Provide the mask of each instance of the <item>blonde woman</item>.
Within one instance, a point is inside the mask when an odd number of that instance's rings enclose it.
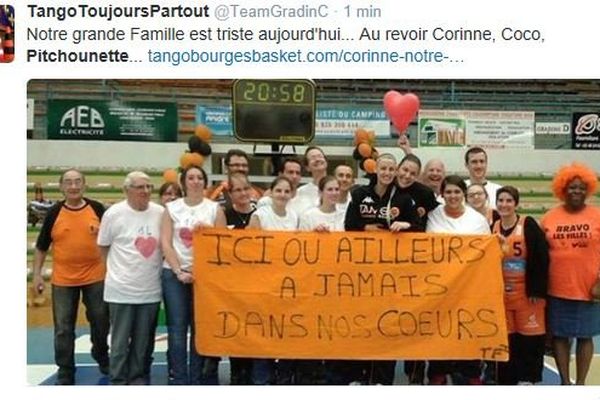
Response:
[[[404,193],[400,193],[396,184],[397,163],[395,157],[390,154],[383,154],[378,157],[376,164],[376,175],[370,184],[359,187],[352,191],[351,201],[346,212],[344,225],[346,231],[389,231],[394,232],[423,230],[411,197]],[[352,380],[367,384],[393,385],[396,361],[356,361],[352,372],[348,374]]]

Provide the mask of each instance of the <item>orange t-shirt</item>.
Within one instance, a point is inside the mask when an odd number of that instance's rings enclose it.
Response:
[[[588,205],[582,211],[575,213],[568,213],[562,205],[547,212],[541,219],[541,225],[545,233],[549,248],[550,259],[549,274],[549,294],[556,297],[575,300],[591,300],[590,290],[598,278],[600,271],[600,208]]]
[[[100,223],[100,219],[90,204],[86,204],[82,209],[73,210],[63,206],[60,210],[52,227],[51,233],[53,260],[53,271],[51,281],[54,285],[65,286],[77,286],[90,284],[104,280],[106,270],[102,260],[99,248],[96,243]]]

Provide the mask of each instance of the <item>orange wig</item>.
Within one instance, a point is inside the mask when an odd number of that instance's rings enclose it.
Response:
[[[571,181],[575,178],[579,178],[586,184],[587,188],[586,197],[589,197],[596,192],[598,181],[596,174],[592,169],[581,163],[573,162],[572,164],[561,167],[557,172],[552,182],[552,189],[555,196],[564,202],[566,195],[566,188]]]

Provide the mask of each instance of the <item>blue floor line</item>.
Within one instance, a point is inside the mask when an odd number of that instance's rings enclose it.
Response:
[[[36,328],[27,330],[27,365],[54,365],[53,352],[53,332],[52,328]],[[98,369],[93,360],[89,354],[76,354],[77,369],[76,374],[76,385],[105,385],[109,384],[108,377],[101,374]],[[150,379],[150,384],[155,385],[167,385],[167,377],[166,356],[164,352],[156,352],[154,355],[154,362]],[[546,367],[543,372],[543,380],[542,385],[557,385],[561,383],[558,374],[552,370]],[[56,375],[54,372],[44,380],[40,385],[54,385],[56,381]],[[88,329],[82,328],[77,331],[78,336],[89,333]],[[596,337],[594,341],[598,351],[600,345],[600,338]],[[228,363],[223,363],[222,367],[228,368]],[[164,333],[164,327],[157,333]],[[397,371],[403,371],[400,367]]]

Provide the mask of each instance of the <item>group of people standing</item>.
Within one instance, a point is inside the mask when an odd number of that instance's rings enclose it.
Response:
[[[248,179],[248,156],[240,150],[231,150],[225,158],[228,180],[207,190],[209,179],[201,166],[190,166],[181,172],[178,184],[166,183],[158,190],[162,205],[150,202],[153,187],[146,173],[135,171],[128,174],[123,185],[126,198],[105,211],[102,205],[84,197],[85,177],[77,170],[66,171],[59,180],[65,198],[50,210],[37,240],[34,264],[34,286],[41,291],[45,287],[40,271],[49,248],[53,247],[53,313],[55,325],[55,352],[59,384],[75,383],[74,341],[77,306],[82,295],[91,330],[92,354],[112,384],[142,384],[148,382],[160,301],[164,302],[167,320],[169,384],[218,384],[218,358],[201,356],[194,349],[192,231],[208,227],[249,228],[284,231],[382,231],[498,235],[504,252],[503,268],[510,361],[484,366],[481,360],[445,361],[405,361],[405,370],[411,384],[447,384],[450,377],[454,383],[481,384],[487,379],[500,384],[535,383],[541,381],[547,326],[552,337],[554,353],[563,384],[570,384],[569,365],[571,342],[576,339],[577,384],[584,384],[593,353],[592,337],[600,333],[600,304],[592,301],[591,289],[600,278],[600,209],[585,203],[597,188],[597,175],[587,167],[576,164],[560,169],[553,182],[554,193],[563,203],[545,214],[540,225],[532,218],[518,215],[519,191],[511,186],[501,187],[486,179],[488,156],[482,148],[469,148],[464,159],[471,178],[466,181],[455,175],[446,176],[442,162],[434,159],[421,168],[421,160],[409,153],[398,163],[392,154],[381,154],[368,185],[354,186],[354,171],[348,165],[338,165],[333,175],[327,175],[328,161],[322,149],[312,146],[306,150],[303,161],[291,157],[282,161],[277,175],[266,192],[252,186]],[[231,358],[231,384],[305,384],[330,383],[393,384],[396,361],[282,360]],[[300,187],[303,166],[311,174],[311,182]],[[110,328],[110,347],[106,340]]]

